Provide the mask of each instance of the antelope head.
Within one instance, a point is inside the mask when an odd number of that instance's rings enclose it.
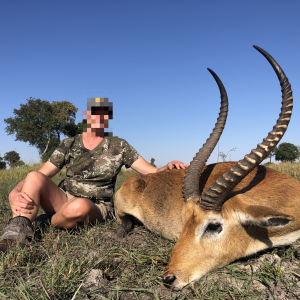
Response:
[[[267,193],[267,197],[261,199],[260,203],[248,201],[245,193],[241,192],[236,196],[232,190],[239,184],[246,186],[253,178],[253,171],[269,154],[279,142],[286,130],[290,120],[293,105],[292,91],[288,80],[281,68],[271,56],[259,47],[254,46],[269,62],[275,71],[279,79],[282,91],[282,103],[281,112],[276,124],[266,138],[254,149],[239,162],[228,167],[229,164],[217,164],[221,176],[216,178],[201,195],[199,188],[199,182],[204,164],[207,158],[203,153],[208,152],[205,144],[192,161],[185,175],[183,186],[183,192],[185,203],[182,213],[183,230],[173,250],[164,275],[164,283],[168,285],[173,289],[179,289],[191,282],[199,279],[210,271],[223,266],[237,259],[257,252],[261,250],[282,244],[280,237],[285,236],[286,240],[292,239],[293,231],[297,230],[293,227],[294,217],[283,213],[275,199],[274,192]],[[265,179],[260,181],[261,190],[275,188],[273,187],[263,186]],[[254,187],[248,194],[255,196]]]

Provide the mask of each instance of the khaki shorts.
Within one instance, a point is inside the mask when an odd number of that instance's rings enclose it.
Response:
[[[100,201],[96,204],[97,203],[94,203],[99,209],[101,213],[101,217],[103,217],[98,221],[103,221],[112,219],[116,219],[114,213],[113,205],[112,202],[108,201]],[[67,202],[68,201],[74,198],[76,198],[72,195],[67,191],[65,191],[61,188],[60,188],[65,194],[67,198]],[[89,216],[87,216],[86,220],[85,218],[85,223],[89,223]]]

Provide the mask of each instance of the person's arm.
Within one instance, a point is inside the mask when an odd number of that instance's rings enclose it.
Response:
[[[141,174],[145,175],[149,173],[154,173],[162,171],[169,169],[171,170],[172,169],[175,167],[178,169],[185,169],[189,166],[188,165],[176,160],[175,160],[160,168],[157,168],[150,164],[144,159],[141,157],[140,156],[130,167]]]
[[[29,196],[25,193],[21,192],[25,181],[25,179],[22,180],[22,181],[18,183],[16,187],[9,193],[9,201],[12,207],[13,205],[14,207],[13,203],[18,202],[18,204],[20,208],[18,208],[18,212],[13,211],[14,214],[16,214],[20,215],[19,211],[20,212],[24,212],[29,213],[31,212],[27,210],[32,208],[32,201]],[[50,162],[46,162],[38,171],[51,178],[57,174],[60,170],[60,169]]]
[[[61,169],[57,167],[52,163],[48,161],[37,171],[41,173],[42,173],[50,178],[54,177]]]

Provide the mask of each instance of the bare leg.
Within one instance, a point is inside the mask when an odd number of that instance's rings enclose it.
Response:
[[[55,212],[59,210],[63,204],[67,202],[67,198],[63,191],[62,191],[54,184],[50,178],[39,172],[34,171],[29,173],[25,179],[25,181],[21,191],[26,193],[34,202],[34,207],[32,211],[31,209],[31,214],[27,213],[22,213],[22,216],[27,217],[32,222],[36,217],[38,213],[39,208],[40,204],[46,212]]]
[[[51,221],[52,225],[68,229],[72,228],[78,225],[82,225],[86,222],[87,223],[94,223],[96,220],[103,221],[103,218],[99,209],[93,202],[87,199],[83,198],[74,198],[63,204],[53,217]]]
[[[22,213],[22,216],[27,217],[32,223],[37,216],[40,204],[46,213],[55,213],[52,218],[51,223],[56,226],[68,229],[75,227],[77,225],[82,225],[85,220],[91,223],[95,222],[97,218],[99,221],[103,220],[100,210],[94,203],[87,199],[83,198],[74,198],[68,201],[64,192],[55,185],[48,177],[41,173],[33,171],[28,174],[21,191],[24,192],[34,201],[34,208],[31,212],[31,214],[27,213]]]

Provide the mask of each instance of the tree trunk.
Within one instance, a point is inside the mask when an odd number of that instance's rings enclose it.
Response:
[[[48,148],[50,141],[50,136],[51,136],[49,132],[47,144],[45,149],[42,155],[44,155],[46,152]]]
[[[60,139],[60,133],[57,129],[56,133],[57,131],[58,140],[59,144],[61,140]]]

